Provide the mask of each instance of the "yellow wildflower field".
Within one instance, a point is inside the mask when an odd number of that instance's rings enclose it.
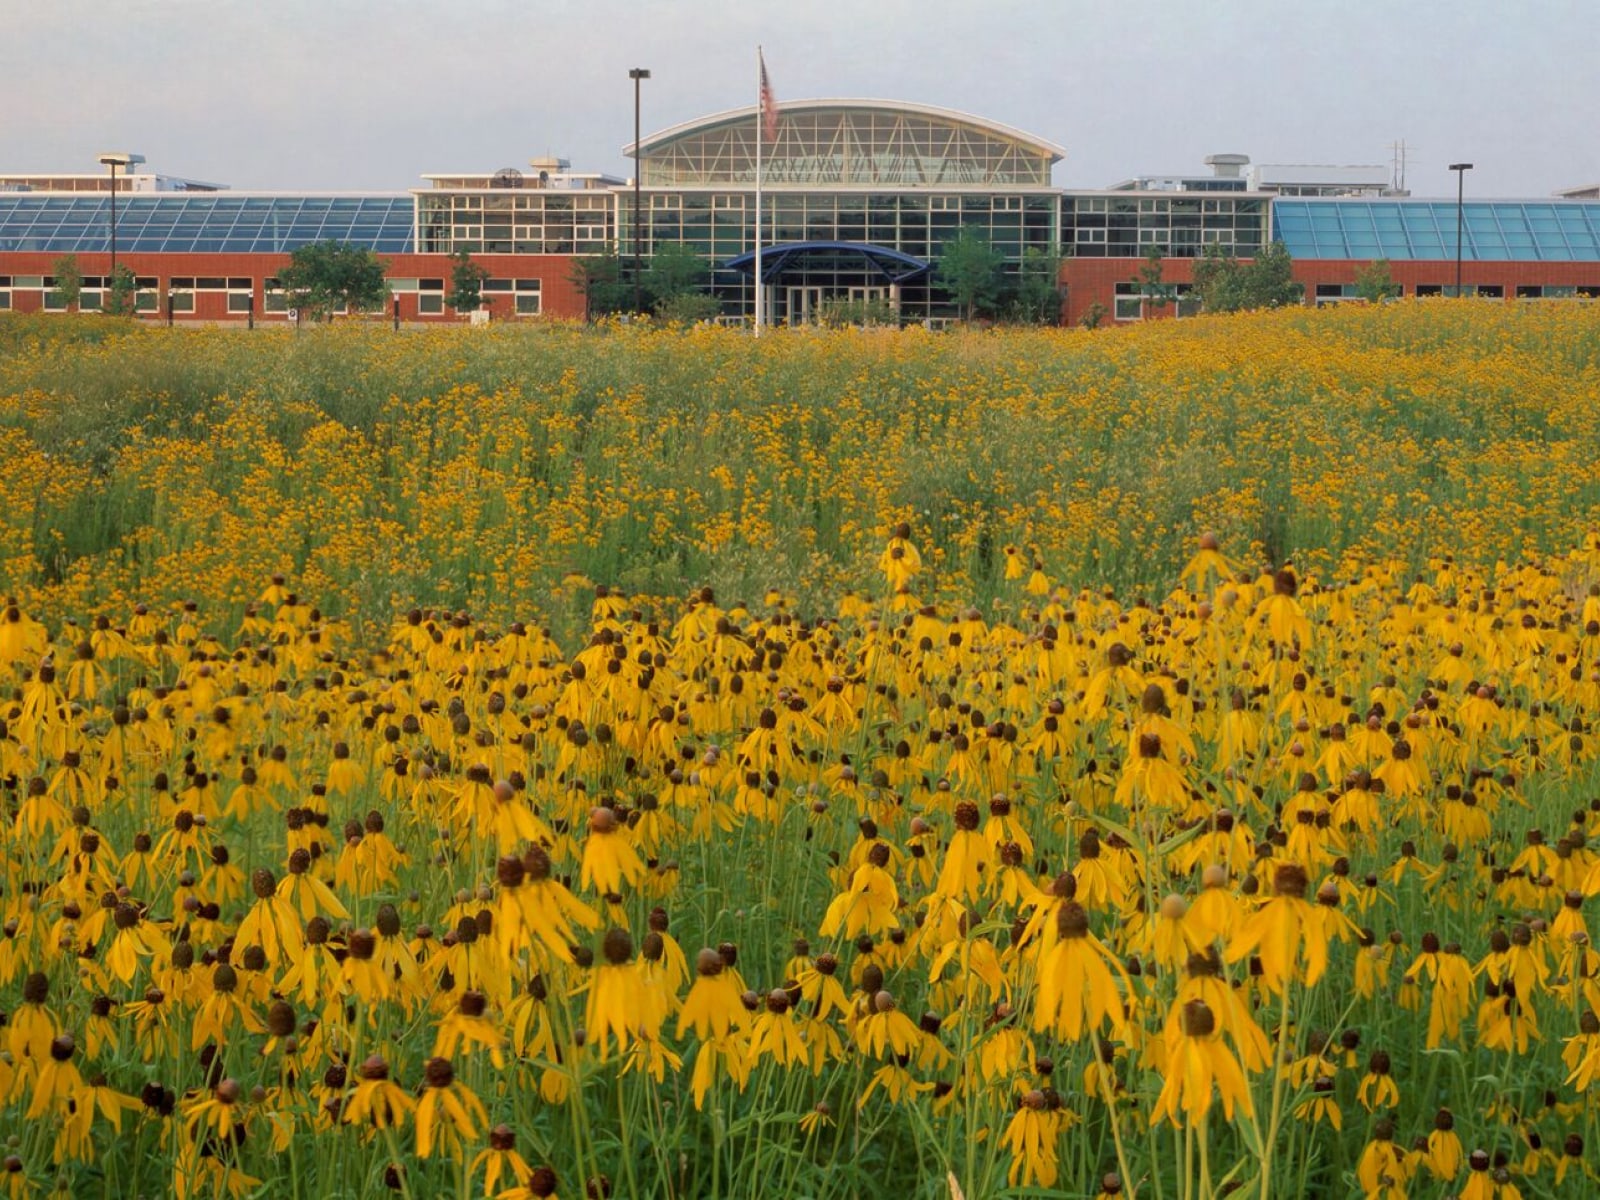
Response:
[[[754,343],[733,331],[550,327],[393,334],[359,326],[285,336],[0,321],[0,672],[0,1194],[114,1196],[1140,1196],[1590,1197],[1600,1186],[1600,960],[1588,923],[1600,885],[1600,490],[1600,320],[1588,307],[1428,304],[1187,321],[1112,332],[790,333]]]

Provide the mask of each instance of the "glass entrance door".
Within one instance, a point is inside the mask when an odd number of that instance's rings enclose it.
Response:
[[[786,287],[786,322],[791,326],[805,325],[814,323],[820,319],[823,293],[823,289],[819,286]]]

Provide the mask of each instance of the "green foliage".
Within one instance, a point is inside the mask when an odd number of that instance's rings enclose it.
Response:
[[[1282,242],[1273,242],[1262,250],[1253,260],[1242,262],[1213,243],[1194,267],[1194,290],[1198,293],[1207,312],[1235,312],[1300,304],[1303,298],[1304,286],[1292,278],[1292,260]]]
[[[1165,247],[1151,243],[1144,256],[1144,260],[1133,281],[1140,286],[1142,308],[1159,311],[1176,298],[1175,287],[1164,280],[1164,262]]]
[[[68,254],[56,260],[52,265],[52,274],[55,280],[53,294],[57,301],[69,311],[77,311],[82,296],[83,286],[83,276],[75,254]]]
[[[987,315],[994,312],[1002,295],[1005,283],[1003,254],[994,248],[987,237],[972,226],[963,226],[958,236],[944,243],[941,249],[935,272],[936,278],[961,309],[968,322],[981,313]]]
[[[484,285],[490,277],[488,271],[479,264],[473,262],[469,251],[462,249],[452,255],[452,291],[446,299],[447,304],[458,314],[469,314],[481,307]]]
[[[1373,304],[1400,297],[1403,287],[1393,279],[1388,258],[1379,258],[1358,269],[1355,278],[1356,295]]]
[[[568,279],[585,299],[585,320],[628,310],[631,306],[632,286],[625,278],[622,260],[614,249],[608,248],[604,253],[577,257],[571,261]]]
[[[1079,323],[1082,328],[1092,331],[1100,328],[1109,312],[1108,308],[1100,301],[1094,301],[1088,308],[1080,319]]]
[[[1012,310],[1016,319],[1026,324],[1055,325],[1060,324],[1062,296],[1059,282],[1062,259],[1057,247],[1028,247],[1018,265]]]
[[[820,323],[831,328],[892,325],[899,323],[893,306],[886,300],[880,298],[869,300],[834,297],[823,301],[820,314]]]
[[[345,309],[352,313],[371,311],[382,307],[389,295],[384,262],[370,249],[332,240],[304,245],[293,252],[290,265],[277,273],[290,306],[306,311],[315,319],[329,319],[336,310]]]
[[[661,321],[672,324],[692,324],[713,319],[720,313],[720,304],[715,296],[703,292],[685,291],[666,297],[655,304],[655,314]]]
[[[118,264],[109,281],[104,310],[108,315],[119,316],[132,316],[137,309],[138,289],[136,278],[131,268],[124,264]]]
[[[705,259],[691,247],[678,243],[664,243],[657,246],[646,269],[644,283],[657,315],[664,315],[664,307],[681,296],[698,294],[710,277],[710,269]]]

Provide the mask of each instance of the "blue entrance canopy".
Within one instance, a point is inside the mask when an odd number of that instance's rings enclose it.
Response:
[[[887,283],[901,284],[926,275],[932,268],[932,264],[891,248],[871,244],[837,241],[806,241],[773,244],[762,249],[762,282],[772,284],[787,271],[795,268],[873,270]],[[755,269],[755,253],[746,252],[723,263],[723,268],[753,275]]]

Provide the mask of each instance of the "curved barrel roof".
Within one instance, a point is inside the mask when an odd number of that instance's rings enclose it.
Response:
[[[863,99],[815,99],[780,102],[778,139],[762,148],[763,183],[776,186],[973,187],[1049,187],[1052,165],[1064,156],[1062,147],[993,121],[952,110],[903,102]],[[641,179],[646,186],[753,185],[758,114],[754,105],[700,118],[650,135],[639,144]],[[631,156],[635,147],[629,143],[623,151]]]

